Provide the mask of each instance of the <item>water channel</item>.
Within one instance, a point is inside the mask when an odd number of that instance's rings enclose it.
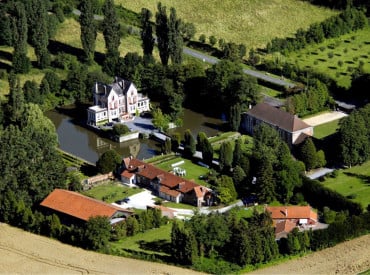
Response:
[[[125,156],[133,155],[135,157],[139,159],[145,159],[157,154],[161,151],[158,143],[150,139],[142,139],[134,140],[122,143],[117,143],[101,137],[92,131],[76,123],[72,117],[54,110],[46,112],[46,116],[54,123],[58,135],[60,148],[65,151],[91,162],[95,163],[104,152],[110,149],[116,150],[120,155]],[[183,126],[172,130],[182,134],[186,129],[190,129],[195,138],[199,131],[203,131],[209,136],[217,135],[223,122],[219,119],[211,118],[192,111],[188,109],[184,109]]]

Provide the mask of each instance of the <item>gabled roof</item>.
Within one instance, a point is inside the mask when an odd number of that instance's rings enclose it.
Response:
[[[266,207],[266,211],[270,213],[272,219],[311,219],[317,221],[318,219],[317,213],[313,211],[311,207],[309,206],[275,206],[277,207],[271,206]]]
[[[246,113],[249,115],[263,121],[268,124],[273,125],[271,126],[276,126],[289,132],[293,132],[305,129],[311,127],[300,119],[294,115],[265,103],[260,103],[256,105]]]
[[[181,193],[180,192],[176,190],[170,189],[168,187],[164,186],[160,186],[159,192],[160,191],[162,193],[169,195],[169,196],[177,198]]]
[[[87,221],[90,217],[99,216],[105,216],[109,218],[113,217],[117,212],[130,215],[133,213],[130,211],[124,210],[115,206],[83,195],[76,192],[60,189],[56,189],[51,193],[42,201],[40,205],[82,220]]]
[[[288,233],[289,233],[295,228],[297,224],[294,222],[290,220],[283,220],[285,221],[281,221],[277,223],[276,222],[275,230],[275,234],[278,240],[279,239],[283,237],[286,237]]]
[[[121,174],[122,177],[129,179],[135,175],[135,174],[127,170],[124,170]]]

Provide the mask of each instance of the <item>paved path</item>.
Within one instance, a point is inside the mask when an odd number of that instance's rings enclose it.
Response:
[[[333,112],[328,112],[324,113],[305,119],[303,119],[304,122],[311,126],[315,126],[323,124],[336,120],[340,119],[349,115],[345,114],[347,113],[336,111],[331,111]]]
[[[320,168],[313,171],[310,171],[306,176],[311,179],[316,179],[320,178],[320,177],[325,175],[334,171],[334,169],[328,168]]]

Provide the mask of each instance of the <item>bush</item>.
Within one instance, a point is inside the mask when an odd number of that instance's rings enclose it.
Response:
[[[121,136],[126,134],[130,132],[129,128],[124,124],[118,123],[113,126],[113,134],[117,136]]]
[[[206,41],[206,36],[203,34],[202,33],[199,37],[199,41],[202,43],[205,43]]]

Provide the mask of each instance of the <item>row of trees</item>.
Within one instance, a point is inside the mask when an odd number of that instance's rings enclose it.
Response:
[[[303,48],[308,44],[315,43],[321,43],[326,39],[336,37],[365,27],[368,23],[366,16],[363,10],[354,8],[348,8],[338,15],[330,18],[320,23],[315,23],[310,26],[308,30],[298,29],[294,38],[275,38],[267,44],[266,49],[267,53],[278,52],[284,53]]]
[[[270,217],[264,213],[260,214],[256,213],[249,221],[237,218],[233,213],[227,215],[217,214],[203,215],[197,214],[188,221],[184,223],[176,222],[173,225],[171,235],[171,244],[173,257],[182,264],[190,265],[202,260],[205,257],[214,259],[213,264],[217,266],[217,260],[223,259],[242,266],[249,264],[256,264],[270,261],[278,256],[278,247],[275,238]]]

